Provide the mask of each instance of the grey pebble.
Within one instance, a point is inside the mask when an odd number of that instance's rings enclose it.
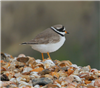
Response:
[[[68,71],[68,67],[61,67],[60,69],[65,70],[63,71]]]
[[[9,54],[5,53],[2,53],[1,51],[1,60],[4,60],[5,62],[9,62],[10,60],[11,59]]]
[[[49,69],[45,69],[41,72],[39,73],[42,75],[49,74],[51,71]]]
[[[50,83],[54,83],[53,82],[51,79],[47,78],[36,78],[32,80],[33,87],[34,86],[36,85],[40,85],[44,86]]]

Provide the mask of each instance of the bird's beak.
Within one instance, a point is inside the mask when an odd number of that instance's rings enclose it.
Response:
[[[66,34],[69,34],[69,32],[65,31]]]

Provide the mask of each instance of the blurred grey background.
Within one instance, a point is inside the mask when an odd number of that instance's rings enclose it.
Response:
[[[2,1],[1,4],[1,50],[2,52],[10,54],[15,57],[22,53],[28,56],[31,56],[37,59],[41,59],[41,53],[38,52],[34,50],[29,46],[25,45],[19,45],[20,43],[31,40],[33,38],[39,33],[49,27],[53,25],[59,24],[63,24],[66,28],[66,30],[71,34],[66,35],[67,40],[63,46],[57,51],[53,53],[50,54],[52,59],[55,60],[55,59],[62,60],[69,60],[74,64],[76,64],[82,66],[90,65],[93,69],[94,68],[100,69],[100,60],[99,54],[100,56],[99,47],[99,40],[100,16],[100,2],[98,1]],[[47,58],[47,56],[45,53],[45,58]]]

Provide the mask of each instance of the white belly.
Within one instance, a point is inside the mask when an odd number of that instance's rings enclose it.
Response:
[[[65,37],[60,36],[60,41],[56,43],[47,44],[43,44],[31,45],[33,49],[38,51],[42,53],[45,53],[50,52],[48,53],[52,52],[53,52],[57,50],[63,45],[65,41]]]

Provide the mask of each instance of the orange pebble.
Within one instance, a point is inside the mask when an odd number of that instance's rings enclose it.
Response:
[[[59,78],[59,74],[56,72],[51,72],[51,75],[56,77]]]
[[[91,81],[85,80],[86,85],[87,84],[91,83]]]
[[[43,70],[43,68],[41,66],[40,68],[36,68],[30,71],[32,71],[39,72]]]
[[[70,75],[74,72],[73,67],[70,67],[68,70],[67,74]]]
[[[3,63],[5,61],[1,60],[0,59],[0,63]]]

